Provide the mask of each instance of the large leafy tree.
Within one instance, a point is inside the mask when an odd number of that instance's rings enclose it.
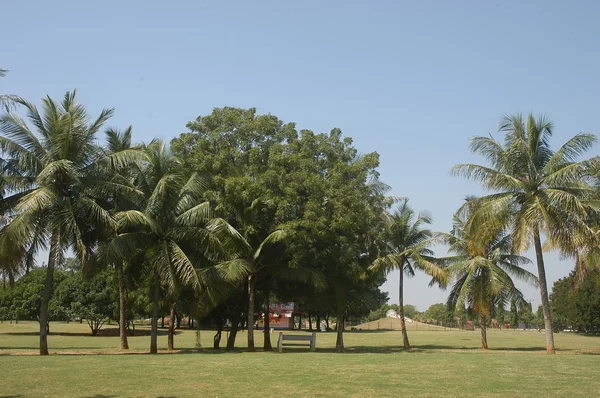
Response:
[[[35,253],[42,249],[49,249],[49,253],[45,284],[40,307],[40,354],[48,355],[47,334],[48,306],[52,293],[54,270],[63,261],[65,250],[70,249],[85,263],[100,236],[113,227],[114,219],[100,203],[105,195],[121,188],[119,184],[105,179],[107,170],[115,170],[132,160],[131,154],[122,152],[106,155],[96,142],[96,134],[113,112],[110,108],[103,110],[96,119],[90,120],[85,107],[77,102],[75,92],[68,92],[60,104],[48,97],[43,100],[43,114],[39,112],[35,105],[26,101],[18,101],[25,107],[32,130],[22,118],[15,114],[6,114],[0,117],[0,148],[2,152],[1,165],[4,185],[9,195],[3,199],[3,213],[11,216],[11,222],[2,230],[2,238],[14,245],[29,248],[28,252]]]
[[[537,285],[537,277],[520,266],[530,263],[529,259],[515,254],[510,236],[497,231],[472,230],[466,227],[469,214],[468,207],[454,215],[454,224],[451,233],[444,236],[452,256],[441,259],[446,266],[453,283],[447,302],[448,307],[453,311],[467,307],[480,316],[482,349],[488,349],[486,327],[488,316],[498,306],[502,311],[507,303],[523,306],[525,302],[522,292],[515,286],[512,277]],[[481,239],[483,234],[488,239]]]
[[[384,195],[387,187],[379,181],[376,169],[379,161],[376,152],[359,157],[350,137],[344,137],[338,128],[327,134],[315,134],[305,129],[297,139],[289,140],[288,146],[279,148],[281,154],[273,156],[274,170],[280,170],[289,193],[282,208],[295,217],[286,224],[296,232],[286,247],[292,264],[309,266],[324,275],[328,285],[323,290],[307,289],[297,297],[303,302],[314,302],[324,312],[335,316],[337,327],[336,350],[341,352],[344,348],[343,334],[345,322],[348,316],[365,315],[382,304],[378,288],[383,281],[376,275],[365,278],[365,273],[381,249],[382,214],[389,204]]]
[[[542,243],[542,234],[547,236],[549,244],[553,246],[570,246],[569,239],[580,234],[564,232],[568,230],[576,230],[585,235],[589,200],[596,194],[586,180],[587,162],[579,160],[580,156],[592,147],[596,140],[594,135],[583,133],[577,134],[555,151],[550,147],[553,125],[544,115],[537,118],[531,114],[525,119],[519,114],[504,116],[499,131],[506,135],[503,144],[491,137],[476,137],[471,140],[471,151],[485,157],[490,166],[464,164],[456,165],[451,172],[478,182],[493,193],[476,199],[477,207],[466,227],[474,232],[483,225],[493,229],[495,223],[509,229],[515,250],[522,252],[534,244],[542,305],[544,314],[547,353],[555,352]]]
[[[430,275],[438,282],[444,282],[446,278],[446,272],[436,264],[431,248],[434,243],[434,237],[432,231],[426,227],[432,223],[431,217],[423,213],[416,215],[408,204],[408,199],[404,199],[392,213],[385,215],[386,229],[384,237],[386,244],[382,256],[376,259],[370,267],[370,270],[387,274],[394,270],[399,270],[399,312],[401,323],[404,349],[411,349],[406,329],[405,321],[403,293],[405,275],[414,276],[416,268]]]
[[[135,257],[141,255],[146,275],[153,280],[152,296],[153,308],[150,353],[157,353],[157,337],[159,302],[161,293],[161,287],[165,287],[169,294],[170,305],[174,306],[174,292],[181,283],[188,283],[199,291],[210,285],[214,276],[200,269],[209,264],[208,258],[215,249],[217,243],[206,228],[206,224],[210,217],[210,205],[202,200],[203,180],[196,174],[186,176],[178,158],[171,153],[164,142],[156,140],[145,147],[146,158],[142,163],[136,186],[143,193],[142,199],[137,208],[117,212],[118,235],[102,248],[101,259],[106,262],[115,264],[120,261],[130,261]],[[173,338],[171,334],[169,348],[173,349]]]

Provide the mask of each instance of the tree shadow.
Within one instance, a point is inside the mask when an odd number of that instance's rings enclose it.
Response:
[[[49,335],[52,336],[77,337],[118,337],[119,336],[118,329],[111,329],[106,330],[101,329],[96,336],[94,336],[89,332],[50,332]],[[0,333],[0,335],[21,336],[39,336],[39,332],[7,332],[3,333]],[[132,335],[128,334],[128,337],[144,337],[151,336],[151,331],[146,329],[141,329],[140,331],[136,330],[136,333]],[[156,333],[160,336],[168,335],[168,330],[162,329],[164,330],[159,329]],[[176,331],[175,334],[176,335],[180,334],[181,332]],[[118,331],[114,334],[114,330]]]

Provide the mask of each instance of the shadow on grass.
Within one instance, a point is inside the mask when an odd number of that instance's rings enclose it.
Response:
[[[118,329],[101,329],[96,336],[94,336],[89,332],[50,332],[49,336],[79,337],[119,337],[119,333]],[[39,336],[39,332],[7,332],[3,333],[0,333],[0,335],[21,336]],[[133,334],[128,334],[128,337],[146,337],[151,335],[151,330],[142,329]],[[168,335],[168,330],[163,330],[159,329],[157,333],[159,336],[163,336]],[[175,335],[181,334],[180,332],[176,330]]]

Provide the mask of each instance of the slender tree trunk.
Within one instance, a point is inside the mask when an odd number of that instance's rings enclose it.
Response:
[[[326,315],[325,319],[326,325],[326,329],[328,332],[330,328],[329,319],[329,315]]]
[[[336,345],[336,351],[339,352],[343,352],[344,348],[343,334],[344,330],[344,316],[342,315],[338,315],[337,319],[336,332],[337,330]]]
[[[223,322],[222,318],[217,318],[219,319],[215,319],[216,323],[216,332],[213,338],[213,348],[215,349],[219,349],[220,347],[220,343],[222,335],[223,326]]]
[[[165,318],[163,315],[161,318],[161,328],[164,328],[165,326],[164,320]]]
[[[174,334],[176,326],[175,306],[175,302],[174,301],[171,305],[170,312],[169,327],[168,340],[168,350],[173,352],[174,348]]]
[[[151,337],[150,354],[156,354],[157,352],[158,316],[159,304],[160,286],[159,281],[155,282],[153,298],[153,309],[151,325]]]
[[[539,227],[534,230],[534,243],[535,247],[539,281],[542,307],[543,309],[545,328],[546,344],[547,354],[555,354],[555,348],[553,334],[551,315],[548,294],[547,281],[546,279],[542,248],[539,231]]]
[[[409,351],[411,348],[408,337],[406,327],[404,314],[403,295],[403,289],[404,275],[403,268],[400,269],[399,286],[399,308],[403,342],[404,348]]]
[[[248,311],[248,323],[247,327],[248,333],[248,350],[253,352],[255,348],[254,341],[254,319],[255,297],[255,275],[248,275],[248,288],[249,292]]]
[[[119,325],[120,347],[121,350],[129,350],[128,342],[126,326],[127,326],[126,307],[126,296],[124,279],[123,272],[123,263],[119,262],[116,266],[117,270],[117,279],[119,295]]]
[[[50,299],[52,294],[54,274],[57,256],[60,250],[60,239],[58,231],[54,231],[52,235],[47,269],[46,274],[44,289],[41,302],[40,311],[40,355],[49,355],[47,338],[49,333],[49,319],[48,308]]]
[[[269,299],[267,299],[266,305],[266,309],[264,317],[264,342],[263,346],[265,351],[270,351],[272,350],[272,346],[270,336],[270,314],[269,305],[270,307]]]
[[[322,317],[318,316],[316,318],[316,331],[319,332],[321,331],[321,318]]]
[[[480,315],[481,333],[481,337],[482,347],[480,348],[487,350],[488,348],[487,340],[486,323],[486,316],[482,315]]]
[[[309,331],[313,331],[312,322],[312,318],[310,314],[308,314],[308,321],[309,327]]]
[[[227,341],[226,350],[233,350],[235,347],[235,342],[237,333],[239,329],[239,319],[235,319],[237,320],[234,323],[232,320],[232,325],[230,331]]]

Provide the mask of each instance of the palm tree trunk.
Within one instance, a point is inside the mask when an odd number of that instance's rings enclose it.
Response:
[[[151,324],[151,337],[150,354],[156,354],[157,352],[158,315],[159,305],[160,286],[158,281],[155,282],[153,299],[153,310]]]
[[[487,339],[486,322],[486,316],[482,315],[480,315],[481,333],[482,349],[488,349]]]
[[[267,299],[266,305],[266,309],[264,317],[264,342],[263,346],[265,351],[270,351],[272,350],[272,346],[270,336],[270,324],[269,299]]]
[[[126,299],[125,286],[123,272],[123,263],[119,262],[117,265],[117,278],[119,298],[119,325],[120,347],[121,350],[129,350],[127,335],[126,326],[127,321],[126,312]]]
[[[542,248],[539,231],[539,228],[536,227],[534,231],[534,241],[538,272],[538,276],[540,288],[541,300],[543,310],[545,327],[546,344],[547,354],[555,354],[555,349],[549,300],[547,284],[544,265]]]
[[[408,338],[404,316],[403,295],[403,288],[404,274],[402,266],[400,270],[399,285],[399,307],[401,327],[402,331],[403,343],[405,349],[410,351],[411,347]]]
[[[168,339],[168,350],[173,352],[174,348],[174,343],[175,321],[175,303],[174,301],[171,305],[170,312],[169,326]]]
[[[344,349],[343,333],[344,331],[344,315],[340,314],[337,318],[336,331],[337,331],[336,344],[336,351],[341,353]]]
[[[248,302],[248,326],[247,324],[248,332],[248,351],[254,351],[255,347],[254,342],[254,319],[255,297],[255,278],[253,275],[249,275],[248,278],[249,301]]]
[[[58,231],[54,231],[52,235],[47,269],[44,288],[40,308],[40,355],[49,355],[47,338],[49,331],[48,325],[49,321],[48,307],[52,292],[55,266],[60,244],[60,239]]]

